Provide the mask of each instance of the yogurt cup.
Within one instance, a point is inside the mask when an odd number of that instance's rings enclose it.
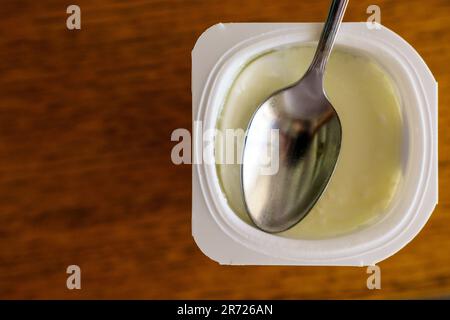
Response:
[[[400,37],[385,27],[369,30],[365,23],[343,23],[335,43],[372,58],[387,71],[397,87],[403,121],[403,136],[402,181],[389,207],[380,220],[373,224],[352,233],[332,238],[315,240],[290,239],[274,234],[268,234],[242,221],[230,208],[220,186],[215,166],[214,152],[212,148],[203,148],[203,134],[198,126],[194,126],[193,149],[193,164],[193,201],[192,224],[193,236],[199,246],[208,256],[222,264],[282,264],[305,265],[342,265],[357,266],[372,265],[394,254],[412,240],[425,224],[437,203],[438,196],[437,151],[437,84],[431,72],[416,51]],[[315,23],[285,24],[219,24],[207,30],[199,39],[193,51],[193,120],[202,122],[202,130],[214,129],[222,106],[231,84],[246,63],[263,52],[285,46],[310,43],[318,39],[322,25]]]

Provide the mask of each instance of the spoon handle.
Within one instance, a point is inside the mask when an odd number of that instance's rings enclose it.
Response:
[[[309,71],[315,70],[323,75],[325,67],[331,52],[338,31],[342,21],[349,0],[333,0],[330,9],[328,16],[326,21],[317,47],[316,52],[310,67]]]

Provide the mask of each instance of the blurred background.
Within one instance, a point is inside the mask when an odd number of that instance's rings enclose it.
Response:
[[[375,4],[381,7],[381,23],[401,35],[422,55],[439,83],[439,137],[440,203],[423,231],[403,250],[380,264],[382,273],[382,290],[371,291],[366,288],[366,268],[322,267],[254,267],[220,266],[202,254],[191,237],[191,166],[172,164],[170,133],[177,128],[191,128],[190,55],[196,40],[206,28],[219,22],[323,22],[328,11],[329,0],[302,1],[298,0],[77,0],[72,2],[57,0],[2,0],[0,7],[0,298],[52,299],[101,298],[183,299],[190,298],[225,299],[410,298],[450,298],[450,117],[450,0],[410,0],[350,1],[344,21],[367,21],[367,6]],[[82,290],[66,289],[66,267],[73,264],[80,265],[82,272]],[[81,9],[81,30],[68,31],[66,7],[76,3]]]

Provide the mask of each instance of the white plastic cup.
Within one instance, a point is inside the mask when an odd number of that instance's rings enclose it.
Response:
[[[412,240],[424,226],[437,203],[438,197],[437,149],[437,84],[430,70],[416,51],[404,40],[392,31],[384,27],[378,30],[369,30],[364,23],[343,23],[335,43],[368,56],[379,63],[390,75],[397,86],[403,120],[403,179],[389,207],[378,222],[349,234],[324,240],[299,240],[266,233],[242,221],[230,208],[221,189],[214,162],[213,149],[202,150],[202,133],[194,129],[194,160],[207,159],[201,164],[193,166],[193,235],[200,248],[212,258],[220,263],[253,264],[336,265],[362,266],[372,265],[394,254]],[[193,119],[203,121],[203,130],[214,129],[226,95],[238,73],[248,61],[266,51],[289,45],[297,45],[318,40],[322,25],[314,23],[286,24],[258,24],[262,32],[255,32],[255,24],[219,24],[207,30],[200,38],[202,46],[210,46],[211,50],[221,42],[225,35],[230,43],[236,37],[236,43],[217,60],[202,88],[200,97],[198,90],[200,81],[193,69]],[[208,68],[207,61],[211,62],[211,56],[207,57],[205,49],[196,51],[198,42],[193,52],[193,68]],[[223,234],[220,238],[201,229],[212,228],[212,220]],[[196,202],[203,201],[208,212],[198,213]],[[243,258],[249,251],[263,258],[247,259]],[[228,250],[225,239],[229,240],[233,250]],[[220,249],[228,255],[213,252]],[[209,214],[214,220],[205,218]]]

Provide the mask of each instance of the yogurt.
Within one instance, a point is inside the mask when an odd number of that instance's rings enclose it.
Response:
[[[323,239],[350,233],[376,222],[389,205],[401,180],[402,120],[399,101],[393,81],[381,66],[369,58],[344,47],[335,47],[326,68],[324,83],[326,93],[340,118],[343,132],[341,149],[337,165],[326,190],[309,214],[295,226],[279,235],[284,237],[300,239]],[[239,73],[230,87],[217,121],[217,128],[223,132],[227,129],[246,129],[252,115],[260,104],[272,93],[293,83],[305,73],[314,55],[315,46],[309,45],[291,46],[267,52],[248,62]],[[252,224],[244,208],[240,185],[240,164],[217,164],[216,168],[221,187],[229,205],[236,215],[248,224]],[[217,157],[224,157],[222,145],[216,142],[216,152]],[[238,148],[242,147],[243,137],[239,137]]]

